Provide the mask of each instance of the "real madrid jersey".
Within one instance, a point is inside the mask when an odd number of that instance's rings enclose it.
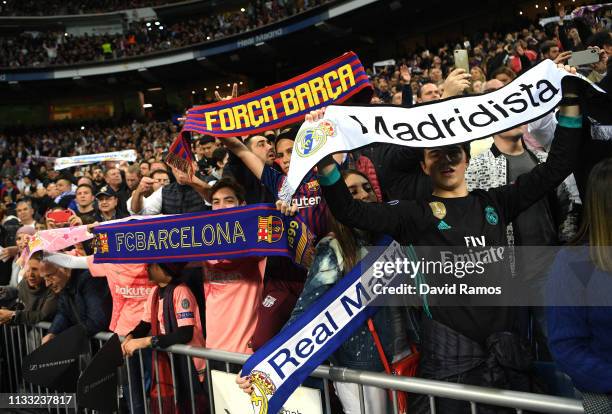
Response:
[[[519,176],[514,183],[485,191],[481,190],[472,191],[466,197],[442,198],[431,195],[427,200],[398,201],[386,204],[360,202],[353,199],[343,180],[337,179],[330,185],[323,186],[323,193],[331,211],[340,222],[360,229],[388,234],[403,245],[438,246],[440,255],[446,250],[452,250],[456,247],[472,249],[473,253],[489,251],[490,259],[493,263],[486,271],[493,275],[509,271],[508,264],[499,258],[501,251],[492,248],[499,247],[506,249],[506,226],[521,213],[558,186],[570,173],[580,148],[580,128],[557,127],[555,139],[546,163],[539,164],[528,173]],[[469,299],[462,307],[438,307],[430,311],[434,319],[481,343],[493,332],[515,331],[518,307],[504,306],[484,307],[474,306]],[[457,258],[450,256],[447,260],[457,262]]]

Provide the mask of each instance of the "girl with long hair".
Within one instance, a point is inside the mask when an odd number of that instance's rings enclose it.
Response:
[[[320,240],[302,292],[287,324],[291,323],[296,319],[352,269],[367,253],[366,246],[374,245],[379,235],[346,226],[336,220],[329,213],[328,220],[331,233]],[[383,372],[384,368],[379,354],[368,326],[364,324],[335,352],[331,361],[334,365],[360,370]],[[373,318],[373,324],[380,337],[386,357],[390,360],[407,348],[406,325],[400,313],[391,308],[381,308]],[[378,201],[371,184],[364,174],[356,170],[348,170],[342,171],[342,176],[354,199],[370,203]],[[358,384],[335,382],[334,387],[343,407],[344,414],[355,414],[361,413]],[[386,390],[376,387],[364,386],[365,412],[371,414],[386,414],[390,402]],[[251,392],[251,387],[247,377],[237,379],[238,384],[246,392]]]

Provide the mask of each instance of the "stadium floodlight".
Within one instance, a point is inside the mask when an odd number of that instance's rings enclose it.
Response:
[[[147,27],[150,27],[151,25],[150,21],[149,23],[148,21],[146,24]]]
[[[156,26],[159,26],[160,24],[159,20],[158,22],[157,20],[155,23]]]
[[[159,30],[163,30],[165,28],[163,26],[159,26]]]

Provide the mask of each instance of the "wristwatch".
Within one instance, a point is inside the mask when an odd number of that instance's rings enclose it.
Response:
[[[157,348],[159,343],[159,339],[158,336],[152,336],[151,339],[151,348]]]

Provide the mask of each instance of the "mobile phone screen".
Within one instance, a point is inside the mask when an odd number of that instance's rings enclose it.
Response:
[[[459,49],[454,51],[454,55],[455,67],[458,68],[464,69],[468,74],[469,72],[469,68],[468,55],[467,50],[463,49]]]

